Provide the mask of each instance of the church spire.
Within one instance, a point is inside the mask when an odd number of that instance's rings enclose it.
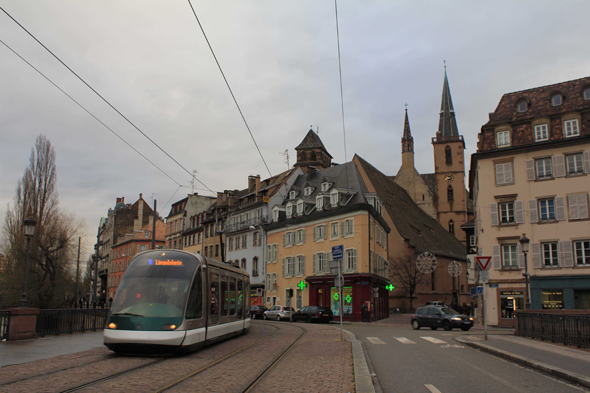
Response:
[[[404,130],[402,140],[402,153],[407,152],[413,152],[413,138],[411,134],[410,126],[408,117],[407,108],[407,103],[406,106],[405,113]]]
[[[444,79],[442,97],[440,115],[439,126],[437,135],[444,137],[442,138],[453,137],[458,137],[459,135],[456,122],[455,114],[452,102],[450,90],[447,76],[446,67],[445,63]]]

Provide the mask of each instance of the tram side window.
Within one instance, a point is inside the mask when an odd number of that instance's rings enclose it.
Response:
[[[221,316],[227,316],[228,314],[228,294],[228,284],[227,277],[223,277],[221,283]]]
[[[201,271],[199,270],[196,275],[189,296],[186,313],[186,318],[191,319],[202,318],[202,280]]]
[[[242,280],[238,280],[237,285],[237,295],[236,293],[237,299],[237,316],[239,319],[243,318],[243,282]]]
[[[251,303],[250,292],[250,283],[246,281],[244,294],[245,304],[244,302],[245,311],[246,315],[250,315],[250,307]]]
[[[219,321],[219,275],[211,273],[210,276],[210,323],[218,323]]]
[[[230,316],[235,316],[236,312],[236,282],[235,278],[229,278],[229,289],[230,293],[229,298],[230,301],[229,306]]]

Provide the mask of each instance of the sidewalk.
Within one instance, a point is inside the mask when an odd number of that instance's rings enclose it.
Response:
[[[556,377],[585,387],[590,389],[590,350],[572,347],[511,335],[489,334],[486,342],[483,335],[479,335],[462,336],[456,337],[455,340],[477,349]]]

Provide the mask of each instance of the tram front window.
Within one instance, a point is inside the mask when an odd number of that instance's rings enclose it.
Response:
[[[182,317],[194,271],[197,267],[197,262],[190,257],[179,253],[169,252],[165,253],[157,252],[136,258],[126,272],[118,288],[111,311],[111,315],[121,315],[151,317]]]

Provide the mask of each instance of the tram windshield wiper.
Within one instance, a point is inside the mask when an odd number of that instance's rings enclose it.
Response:
[[[131,316],[140,317],[144,317],[144,315],[137,314],[131,313],[114,313],[110,315],[122,315]]]

